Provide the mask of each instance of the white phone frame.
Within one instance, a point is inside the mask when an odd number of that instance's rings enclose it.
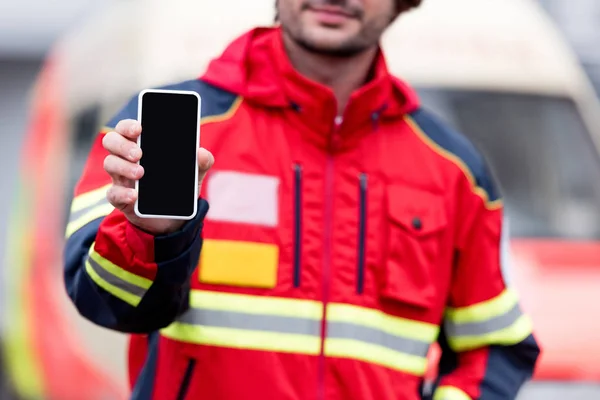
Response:
[[[138,95],[138,120],[141,124],[142,119],[143,97],[146,93],[163,93],[189,95],[195,96],[198,100],[196,131],[196,149],[198,149],[200,144],[201,105],[201,96],[195,91],[157,89],[143,89]],[[196,217],[198,205],[198,178],[199,180],[198,171],[198,160],[196,156],[195,167],[194,192],[194,208],[192,214],[188,216],[158,215],[144,214],[140,212],[138,207],[139,197],[136,200],[134,208],[135,214],[140,218],[168,219],[177,220],[190,220]],[[140,148],[142,148],[142,144],[143,130],[138,138],[137,143]],[[135,190],[139,193],[139,180],[135,180]],[[138,160],[138,165],[141,163]]]

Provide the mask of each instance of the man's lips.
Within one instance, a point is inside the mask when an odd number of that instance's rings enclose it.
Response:
[[[322,5],[324,6],[312,6],[308,7],[308,11],[312,12],[317,18],[321,23],[335,25],[343,23],[349,19],[357,18],[356,16],[341,7],[335,6]]]

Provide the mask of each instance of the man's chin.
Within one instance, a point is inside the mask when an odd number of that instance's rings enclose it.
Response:
[[[312,52],[320,54],[341,57],[339,56],[346,57],[352,56],[364,50],[365,49],[352,45],[352,40],[349,35],[334,29],[329,29],[326,27],[320,27],[312,30],[302,38],[298,38],[297,41],[303,48]]]
[[[361,53],[366,50],[365,48],[343,44],[327,42],[315,42],[299,40],[296,42],[307,51],[312,53],[330,57],[343,58],[349,58]]]

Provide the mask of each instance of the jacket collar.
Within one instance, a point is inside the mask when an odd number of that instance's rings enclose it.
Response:
[[[382,118],[397,118],[418,108],[418,100],[414,91],[407,85],[390,74],[381,49],[375,61],[372,79],[352,94],[344,113],[342,125],[336,131],[334,122],[337,112],[336,99],[331,89],[319,83],[309,80],[296,71],[291,64],[284,49],[281,27],[255,28],[232,42],[219,58],[212,61],[202,79],[214,85],[243,96],[246,101],[268,107],[282,108],[299,115],[299,120],[311,133],[311,139],[326,147],[331,144],[333,132],[337,132],[337,141],[344,141],[356,136],[358,132],[370,131],[372,126],[377,126]]]

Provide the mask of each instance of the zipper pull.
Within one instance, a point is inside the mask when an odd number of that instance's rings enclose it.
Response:
[[[335,152],[340,146],[340,143],[341,139],[339,133],[341,125],[343,121],[343,117],[341,116],[336,116],[334,120],[334,125],[333,130],[330,136],[329,145],[331,152]]]

